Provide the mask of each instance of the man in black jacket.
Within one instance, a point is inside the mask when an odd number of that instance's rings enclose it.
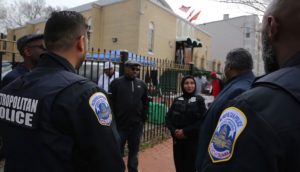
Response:
[[[21,171],[42,172],[124,172],[124,165],[119,148],[118,136],[109,104],[106,97],[104,90],[100,90],[98,86],[92,82],[76,74],[76,69],[78,69],[82,63],[86,54],[87,26],[85,19],[81,14],[73,11],[62,11],[53,13],[46,23],[44,34],[45,38],[45,42],[48,52],[42,55],[40,60],[37,66],[34,70],[15,80],[4,88],[0,94],[0,133],[3,137],[5,146],[4,149],[6,161],[5,168],[5,172],[17,172]]]
[[[148,107],[148,98],[147,87],[144,81],[137,78],[139,73],[140,65],[137,61],[129,60],[125,63],[125,75],[121,77],[116,79],[111,83],[110,88],[111,97],[112,105],[113,112],[116,117],[117,128],[121,139],[121,150],[123,154],[126,141],[128,142],[128,147],[129,151],[127,168],[129,172],[138,172],[138,153],[139,149],[140,141],[143,131],[143,127],[147,117]]]
[[[263,39],[263,57],[265,64],[267,75],[254,82],[251,89],[245,92],[234,100],[229,107],[223,111],[207,148],[208,154],[205,158],[202,167],[197,171],[206,172],[214,172],[218,171],[227,172],[290,172],[299,171],[300,153],[300,114],[300,83],[299,79],[300,75],[300,5],[299,0],[273,0],[264,16],[262,37]]]

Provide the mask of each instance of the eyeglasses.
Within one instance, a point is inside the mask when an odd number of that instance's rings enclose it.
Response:
[[[134,71],[140,71],[140,69],[135,67],[132,67],[131,70]]]
[[[27,48],[39,48],[44,51],[47,49],[42,45],[33,45],[31,46],[27,46]]]

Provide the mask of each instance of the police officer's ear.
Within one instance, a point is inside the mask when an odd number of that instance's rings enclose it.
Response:
[[[28,47],[24,47],[23,49],[23,53],[25,57],[27,57],[32,56],[32,52],[30,48]]]
[[[76,46],[79,52],[83,54],[84,54],[86,50],[85,48],[86,44],[85,46],[86,36],[85,35],[81,35],[79,38],[79,40],[77,42]]]
[[[277,19],[273,16],[268,16],[267,19],[267,35],[270,41],[274,41],[278,39],[279,24]]]

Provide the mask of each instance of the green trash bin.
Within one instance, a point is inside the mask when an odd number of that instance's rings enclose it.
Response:
[[[161,124],[165,122],[165,118],[167,110],[167,106],[165,104],[157,103],[150,102],[149,105],[149,113],[148,120],[150,123],[157,124]]]

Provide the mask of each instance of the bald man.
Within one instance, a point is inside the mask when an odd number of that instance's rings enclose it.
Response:
[[[299,0],[273,0],[265,14],[263,21],[263,58],[267,75],[257,80],[253,84],[251,89],[237,98],[222,112],[217,125],[206,149],[209,152],[203,161],[201,166],[197,168],[197,172],[291,172],[300,171],[300,75],[300,5]]]

